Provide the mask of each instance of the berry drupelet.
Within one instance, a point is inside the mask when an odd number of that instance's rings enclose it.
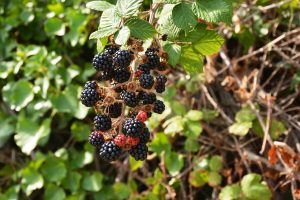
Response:
[[[162,114],[165,109],[165,106],[163,102],[159,100],[156,100],[154,104],[153,111],[154,112],[160,114]]]
[[[113,62],[115,66],[123,68],[127,68],[131,62],[133,57],[133,56],[132,52],[130,52],[126,50],[118,50],[113,56]]]
[[[102,131],[108,131],[112,126],[112,122],[110,117],[106,115],[96,115],[94,119],[94,123],[96,130],[104,132]]]
[[[152,104],[156,101],[156,96],[155,94],[150,92],[150,93],[143,92],[142,94],[141,92],[140,99],[143,105]]]
[[[105,141],[102,134],[96,131],[93,131],[89,136],[89,143],[94,146],[99,148],[103,145]]]
[[[130,76],[131,76],[131,72],[127,69],[120,68],[116,68],[114,71],[114,80],[119,83],[123,83],[129,80]]]
[[[134,92],[125,91],[125,90],[122,92],[121,92],[120,96],[124,101],[127,106],[131,107],[135,107],[138,103],[138,99]]]
[[[110,55],[112,55],[116,53],[119,49],[118,47],[110,45],[111,46],[106,46],[104,50],[104,53],[106,53]]]
[[[93,59],[92,63],[94,67],[97,71],[108,71],[112,69],[112,59],[111,55],[110,55],[106,53],[102,53],[95,55]]]
[[[143,123],[138,120],[130,118],[128,118],[123,124],[122,128],[122,132],[126,135],[134,137],[137,137],[142,133],[143,129]]]
[[[150,134],[149,129],[145,127],[142,134],[138,137],[140,137],[140,143],[142,143],[147,144],[145,143],[149,142],[150,138]]]
[[[122,113],[122,103],[115,103],[113,104],[108,106],[108,113],[109,117],[114,118],[115,118],[119,117]]]
[[[142,74],[139,78],[140,86],[145,89],[151,89],[154,83],[154,78],[149,74]]]
[[[109,142],[105,142],[100,149],[99,153],[100,157],[101,158],[106,161],[110,162],[118,159],[122,152],[121,148],[116,145],[114,141],[107,141]]]
[[[151,67],[149,64],[150,63],[143,63],[145,64],[140,64],[137,69],[138,70],[140,70],[144,73],[150,73]]]
[[[129,150],[130,155],[136,160],[145,160],[147,158],[148,148],[144,143],[139,143],[139,144]]]

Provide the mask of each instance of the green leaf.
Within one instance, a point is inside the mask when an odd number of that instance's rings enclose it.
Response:
[[[46,186],[45,190],[45,194],[44,196],[45,200],[64,200],[66,196],[66,195],[63,189],[53,184],[50,184]]]
[[[261,182],[261,176],[257,174],[252,173],[245,176],[243,178],[241,182],[241,187],[243,192],[245,196],[246,197],[250,199],[261,200],[267,200],[271,199],[272,194],[271,194],[270,190],[266,184]]]
[[[233,124],[229,127],[229,132],[232,134],[241,136],[245,136],[249,131],[250,128],[252,128],[252,122],[237,122]]]
[[[53,156],[49,156],[41,168],[42,173],[46,180],[52,182],[59,182],[66,176],[67,172],[67,170],[65,164],[60,159]]]
[[[73,192],[71,193],[76,193],[78,190],[80,186],[80,181],[82,177],[80,173],[73,171],[68,171],[68,173],[64,180],[63,178],[62,184],[65,189],[68,189]]]
[[[120,199],[128,199],[129,196],[131,192],[129,186],[123,183],[115,183],[113,186],[114,192],[119,198]]]
[[[184,127],[183,124],[184,126],[183,118],[180,116],[176,116],[174,117],[173,117],[164,122],[163,127],[164,127],[164,131],[166,134],[170,134],[177,133],[183,131]]]
[[[218,173],[214,171],[210,172],[209,171],[208,178],[208,182],[209,186],[214,187],[215,187],[221,184],[222,178],[222,176]]]
[[[87,190],[88,191],[96,192],[100,190],[102,188],[102,184],[103,176],[100,172],[94,172],[90,174],[85,174],[82,184],[83,189]]]
[[[270,126],[269,133],[272,139],[278,139],[286,130],[285,126],[282,122],[277,120],[278,119],[272,119],[271,122]],[[256,134],[260,137],[263,137],[264,135],[263,129],[262,128],[258,120],[255,120],[253,123],[253,129]]]
[[[183,168],[184,164],[183,155],[179,154],[175,152],[167,152],[165,156],[166,166],[166,167],[168,171],[171,176],[176,176],[180,171]]]
[[[185,141],[184,145],[184,149],[187,151],[196,152],[199,150],[199,144],[197,140],[191,138],[187,138]]]
[[[174,4],[179,3],[182,1],[180,0],[153,0],[153,4],[155,3],[159,3]]]
[[[121,17],[125,17],[126,18],[137,14],[139,7],[142,5],[143,1],[144,0],[118,0],[116,6],[117,12]]]
[[[130,36],[130,31],[129,27],[125,26],[118,32],[117,33],[115,39],[116,44],[123,45],[125,45]]]
[[[34,96],[33,90],[33,86],[30,82],[21,79],[20,81],[14,82],[9,83],[3,87],[2,91],[3,95],[3,98],[6,103],[10,105],[10,108],[14,110],[19,111],[23,108],[29,103],[33,100]]]
[[[52,35],[63,36],[65,33],[65,26],[64,22],[60,19],[56,18],[51,18],[47,20],[46,21],[44,25],[45,31],[48,35]]]
[[[176,44],[168,43],[166,43],[163,47],[163,48],[168,54],[168,63],[172,65],[172,66],[176,66],[176,65],[178,62],[180,58],[181,50],[181,46]]]
[[[240,188],[239,184],[234,184],[232,185],[228,185],[222,189],[219,196],[220,200],[234,200],[239,198],[241,194],[241,186]]]
[[[138,19],[139,18],[135,18],[128,21],[127,21],[125,25],[130,29],[130,35],[137,38],[143,40],[147,40],[145,39],[151,38],[155,35],[156,31],[150,23],[144,20]]]
[[[233,14],[232,4],[230,0],[208,0],[210,1],[204,0],[196,0],[196,1],[193,5],[193,10],[197,17],[206,21],[216,23],[220,22],[231,23],[232,19],[232,12]]]
[[[185,123],[184,134],[189,138],[194,139],[196,140],[200,134],[201,134],[203,130],[201,125],[200,122],[187,120]]]
[[[213,156],[210,160],[209,165],[210,170],[212,171],[219,172],[223,167],[222,158],[219,156],[215,156],[217,155]]]
[[[256,115],[254,111],[252,111],[252,110],[248,105],[247,107],[243,107],[240,111],[236,113],[235,120],[238,122],[252,122],[255,118],[256,120]]]
[[[22,178],[21,183],[22,187],[25,192],[28,197],[34,190],[39,189],[43,187],[44,183],[43,177],[38,173],[38,171],[33,168],[24,168],[26,169],[22,170]]]
[[[180,59],[180,63],[185,70],[189,73],[192,74],[199,73],[203,71],[203,57],[198,53],[191,47],[182,47],[181,55]]]
[[[169,142],[168,138],[165,134],[161,133],[157,133],[159,134],[156,134],[150,145],[151,152],[152,151],[153,151],[158,154],[159,154],[164,151],[169,151],[171,150],[171,146]]]
[[[192,8],[190,4],[184,3],[180,3],[174,7],[172,13],[172,17],[174,24],[178,27],[187,31],[190,30],[198,23],[195,15],[192,10]]]
[[[97,52],[99,53],[103,51],[108,41],[108,37],[105,37],[101,38],[97,40]]]
[[[30,119],[20,116],[18,120],[16,131],[17,132],[14,137],[15,140],[17,145],[21,148],[22,152],[28,155],[32,152],[32,151],[37,145],[40,140],[49,136],[50,132],[50,127],[51,119],[47,119],[42,122],[40,127],[37,123],[34,122]]]
[[[195,187],[201,187],[207,183],[208,181],[208,172],[205,170],[196,170],[192,171],[189,175],[189,179],[188,180],[191,185]]]
[[[114,5],[108,2],[104,1],[90,1],[92,2],[88,2],[86,5],[87,8],[99,11],[103,11],[110,8],[114,7]]]
[[[11,119],[12,118],[8,118],[6,119],[0,118],[0,128],[1,126],[0,133],[0,149],[3,146],[13,133],[15,128],[14,127],[11,123],[10,125]]]
[[[201,111],[195,110],[191,110],[185,115],[185,119],[186,118],[192,121],[198,121],[202,119],[203,117],[203,113]]]
[[[71,156],[70,165],[72,169],[81,168],[86,165],[91,163],[93,160],[93,152],[89,151],[79,151],[72,149],[70,156]],[[89,145],[88,143],[87,145]]]
[[[99,30],[103,30],[101,29],[104,28],[104,30],[108,30],[110,28],[119,28],[122,19],[117,15],[116,10],[115,8],[111,8],[104,11],[101,16],[100,21]]]
[[[131,155],[129,159],[130,163],[130,167],[131,171],[135,171],[143,165],[143,161],[136,161]]]
[[[98,30],[92,33],[91,34],[89,38],[90,39],[98,39],[109,36],[113,34],[119,29],[115,28],[112,28],[107,27],[103,28],[100,28],[100,30]]]
[[[91,128],[90,127],[90,126],[81,122],[76,121],[72,123],[71,127],[71,131],[73,135],[75,140],[78,141],[86,141],[86,140],[88,137],[90,133]]]
[[[209,121],[214,119],[219,116],[219,115],[218,111],[214,110],[204,109],[202,109],[203,116],[203,120]]]

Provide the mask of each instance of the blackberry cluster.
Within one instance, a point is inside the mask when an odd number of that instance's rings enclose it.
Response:
[[[97,114],[94,118],[94,127],[89,137],[89,143],[99,149],[100,158],[105,161],[110,162],[117,160],[121,154],[127,151],[135,160],[144,160],[147,158],[148,150],[147,144],[150,140],[151,134],[149,130],[146,126],[146,121],[152,116],[152,112],[160,114],[165,110],[165,106],[163,102],[157,99],[156,94],[165,91],[167,79],[161,72],[166,70],[166,65],[163,58],[160,57],[160,50],[156,48],[148,48],[142,56],[140,51],[135,49],[127,50],[121,49],[115,45],[110,45],[105,47],[104,51],[94,56],[92,63],[93,67],[97,70],[97,81],[88,81],[85,85],[80,97],[81,102],[88,107],[94,107]],[[106,84],[100,84],[99,81],[106,81]]]

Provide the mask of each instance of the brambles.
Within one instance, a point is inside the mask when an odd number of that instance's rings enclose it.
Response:
[[[89,107],[93,106],[97,114],[94,118],[94,130],[89,137],[89,143],[100,149],[99,155],[104,160],[110,162],[119,158],[123,151],[129,151],[129,154],[137,160],[145,160],[147,157],[148,148],[146,144],[150,141],[151,134],[145,123],[151,116],[153,112],[161,114],[166,109],[162,101],[157,100],[156,93],[160,93],[164,91],[167,80],[166,76],[159,74],[167,67],[161,63],[164,63],[164,59],[159,56],[160,48],[150,48],[146,49],[145,54],[141,53],[142,47],[138,48],[129,47],[129,50],[124,50],[114,45],[108,45],[102,53],[95,55],[92,62],[93,66],[99,73],[98,82],[94,81],[90,81],[86,83],[81,94],[81,102],[85,105]],[[108,84],[100,84],[99,81],[107,81]],[[128,109],[128,116],[124,115]]]

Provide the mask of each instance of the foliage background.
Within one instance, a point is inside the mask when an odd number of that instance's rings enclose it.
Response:
[[[218,25],[218,31],[226,40],[219,54],[206,57],[203,73],[188,76],[179,66],[170,69],[168,90],[164,96],[168,107],[162,116],[156,115],[148,122],[154,136],[150,145],[151,152],[147,161],[143,163],[124,158],[112,165],[99,161],[96,150],[86,142],[91,129],[93,112],[80,104],[78,98],[84,82],[93,78],[94,72],[91,66],[91,60],[96,51],[96,40],[88,40],[90,33],[97,30],[100,14],[85,7],[86,0],[46,0],[5,0],[0,2],[0,98],[0,177],[0,199],[190,199],[268,199],[272,196],[276,199],[288,199],[297,198],[299,179],[297,160],[288,167],[284,161],[272,165],[267,154],[270,144],[262,154],[258,153],[262,145],[264,132],[261,123],[269,120],[269,133],[272,140],[283,141],[295,151],[299,153],[299,85],[300,81],[299,60],[299,36],[289,32],[294,31],[299,34],[300,17],[298,0],[286,1],[279,5],[269,0],[233,2],[234,10],[233,23]],[[237,79],[244,82],[255,69],[259,70],[258,82],[260,86],[254,94],[243,93],[241,89],[251,90],[252,85],[237,89],[232,86],[235,82],[224,82]],[[280,42],[270,47],[270,42],[283,34],[288,34]],[[270,107],[264,100],[269,94],[275,99]],[[152,1],[144,1],[142,9],[147,10]],[[250,57],[246,57],[261,47],[264,48]]]

